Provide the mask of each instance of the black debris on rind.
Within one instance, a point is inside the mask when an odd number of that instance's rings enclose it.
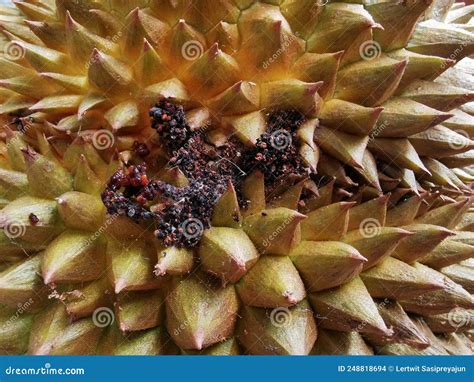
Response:
[[[268,131],[259,138],[254,149],[248,150],[235,138],[231,137],[223,147],[217,148],[207,143],[203,135],[198,132],[193,132],[187,123],[183,107],[168,100],[163,100],[150,110],[151,125],[157,132],[169,156],[169,165],[180,169],[189,180],[188,187],[179,188],[161,181],[148,179],[146,163],[118,170],[112,177],[102,195],[103,201],[109,213],[125,216],[137,222],[152,221],[156,224],[155,236],[167,246],[192,247],[199,243],[204,230],[209,227],[214,207],[227,189],[230,180],[238,194],[241,207],[245,207],[248,202],[241,197],[240,187],[246,176],[258,168],[264,174],[266,186],[291,175],[307,175],[308,171],[298,154],[299,144],[296,134],[297,130],[305,120],[301,113],[294,111],[284,111],[267,114]],[[143,158],[151,154],[145,144],[136,142],[133,148],[139,157]],[[280,139],[280,132],[284,140]]]

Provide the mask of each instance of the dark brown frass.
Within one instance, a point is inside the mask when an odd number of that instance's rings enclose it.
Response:
[[[268,187],[273,183],[291,175],[306,175],[310,172],[298,155],[299,144],[296,134],[297,130],[305,120],[303,115],[295,111],[280,111],[267,114],[268,131],[258,139],[255,148],[248,150],[234,137],[230,137],[226,145],[218,148],[206,142],[205,137],[198,131],[194,133],[188,125],[183,107],[164,99],[150,110],[151,126],[156,130],[169,157],[169,165],[180,169],[190,181],[187,187],[179,188],[158,180],[148,179],[146,164],[132,165],[118,171],[112,177],[102,195],[103,201],[109,213],[126,216],[135,221],[154,221],[156,225],[155,235],[167,246],[192,247],[198,244],[205,229],[210,227],[210,221],[214,207],[227,188],[229,182],[233,183],[239,195],[239,189],[243,179],[253,171],[259,169],[265,176],[265,182]],[[140,158],[148,157],[150,153],[145,143],[136,142],[133,149]],[[199,232],[188,233],[187,226],[189,221],[198,222]],[[247,201],[240,198],[241,207],[245,207]]]

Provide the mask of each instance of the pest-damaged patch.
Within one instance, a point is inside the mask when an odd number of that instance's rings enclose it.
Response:
[[[169,166],[179,168],[189,181],[189,186],[179,188],[161,181],[148,178],[146,164],[129,166],[116,172],[111,178],[101,197],[109,213],[126,216],[135,221],[152,221],[156,224],[155,235],[167,246],[192,247],[198,244],[205,229],[210,227],[210,222],[215,205],[228,188],[228,183],[232,182],[239,196],[239,204],[244,208],[248,202],[241,197],[240,187],[246,176],[258,168],[264,174],[266,186],[271,187],[272,183],[290,175],[307,175],[309,171],[298,154],[299,144],[296,134],[297,129],[305,122],[304,115],[295,111],[281,111],[269,113],[267,117],[268,131],[259,138],[255,147],[247,150],[235,137],[231,137],[225,145],[218,148],[208,143],[203,135],[192,130],[187,123],[185,113],[182,106],[164,99],[150,110],[151,125],[157,132],[169,157]],[[145,145],[136,141],[133,148],[139,157],[144,158],[150,154]]]

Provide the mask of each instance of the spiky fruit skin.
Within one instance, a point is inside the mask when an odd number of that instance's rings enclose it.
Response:
[[[472,213],[472,105],[473,91],[470,54],[474,52],[474,35],[461,16],[447,13],[457,24],[419,20],[432,14],[444,16],[430,0],[407,3],[331,3],[320,6],[313,1],[171,1],[42,1],[17,3],[19,11],[0,8],[4,49],[15,48],[22,56],[0,60],[0,118],[10,124],[13,112],[27,128],[14,132],[6,128],[1,160],[0,255],[3,261],[0,277],[0,351],[5,354],[452,354],[472,351],[472,259],[474,252]],[[124,163],[138,160],[132,149],[134,141],[147,142],[154,160],[147,158],[156,176],[178,186],[186,184],[185,176],[166,167],[167,156],[151,127],[147,110],[163,97],[185,106],[190,126],[203,131],[209,143],[219,146],[233,135],[250,148],[266,129],[265,111],[297,109],[308,121],[298,132],[301,156],[312,170],[332,181],[288,183],[269,194],[262,174],[250,174],[242,190],[251,203],[240,211],[235,190],[231,186],[214,212],[212,225],[197,248],[164,248],[149,229],[126,218],[106,215],[99,196],[109,176]],[[406,21],[395,35],[390,25]]]

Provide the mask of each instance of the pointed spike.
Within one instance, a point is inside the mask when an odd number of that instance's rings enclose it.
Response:
[[[386,324],[394,330],[393,336],[389,337],[378,337],[370,334],[365,336],[369,342],[379,347],[392,343],[403,343],[418,349],[425,349],[430,346],[430,342],[428,338],[411,320],[400,305],[396,302],[386,299],[376,301],[377,307],[379,312]]]
[[[134,81],[132,72],[128,66],[114,58],[94,48],[88,67],[88,76],[89,80],[93,85],[107,93],[114,94],[124,92],[129,92]]]
[[[38,71],[45,72],[54,72],[59,73],[64,72],[65,68],[68,68],[68,57],[64,54],[58,51],[48,48],[32,44],[22,41],[16,41],[14,42],[23,52],[24,56],[31,66]]]
[[[415,81],[409,86],[405,90],[401,95],[401,97],[408,98],[415,101],[435,109],[442,111],[449,111],[474,100],[474,92],[464,89],[433,82],[418,80],[420,81]]]
[[[25,24],[32,30],[45,45],[57,51],[64,51],[66,48],[66,34],[65,29],[63,24],[56,22],[37,22],[33,21],[25,20]]]
[[[197,58],[185,72],[185,82],[188,87],[195,90],[195,96],[208,98],[218,95],[239,81],[241,77],[239,65],[236,60],[219,49],[217,42],[199,58]],[[208,73],[213,73],[213,77],[209,77]],[[203,87],[203,78],[207,79]]]
[[[333,156],[344,164],[348,164],[356,168],[363,168],[362,162],[364,153],[368,143],[369,139],[368,137],[361,137],[355,136],[320,126],[321,127],[315,130],[315,141],[322,149],[324,151]]]
[[[335,98],[341,99],[347,101],[361,104],[365,106],[376,106],[380,105],[393,95],[399,84],[407,64],[407,60],[401,61],[397,61],[387,57],[382,57],[374,60],[364,60],[346,67],[339,72],[335,94]],[[360,83],[365,83],[361,92]]]
[[[255,146],[257,140],[266,130],[267,126],[265,117],[263,112],[259,111],[235,117],[224,117],[222,122],[226,128],[230,130],[247,146],[251,147]]]
[[[301,234],[302,240],[321,241],[336,241],[341,239],[346,234],[349,220],[349,210],[357,203],[353,202],[341,202],[329,205],[316,210],[308,214],[306,219],[301,223]]]
[[[261,108],[282,109],[295,109],[300,111],[305,115],[313,117],[317,116],[321,106],[322,101],[317,92],[322,86],[323,82],[311,83],[307,83],[297,80],[283,80],[279,81],[267,82],[261,85],[261,93],[260,104]]]
[[[430,5],[431,1],[422,1],[413,3],[393,2],[381,2],[370,4],[366,7],[367,11],[371,14],[376,22],[380,24],[383,28],[374,31],[374,38],[381,46],[384,51],[390,51],[396,49],[405,47],[413,33],[421,15],[427,10]],[[399,27],[393,28],[394,24]],[[403,19],[403,23],[399,22]]]
[[[204,270],[220,278],[225,286],[228,283],[235,283],[241,279],[258,261],[259,255],[255,247],[250,239],[242,230],[238,229],[223,227],[214,227],[205,231],[198,249],[198,253]]]
[[[405,298],[416,297],[424,293],[432,291],[443,289],[443,284],[429,278],[422,272],[404,262],[391,257],[388,257],[374,267],[360,274],[360,276],[371,296],[375,298],[387,298],[395,300]]]
[[[220,94],[208,101],[208,107],[218,113],[225,115],[232,115],[250,113],[258,110],[260,102],[259,88],[255,83],[246,81],[240,81]]]
[[[446,238],[455,234],[451,231],[443,227],[426,224],[411,224],[402,228],[416,234],[404,239],[395,250],[392,254],[392,256],[408,263],[411,263],[422,258],[430,252],[440,243]]]
[[[301,198],[302,192],[307,180],[303,180],[288,188],[284,193],[276,197],[267,205],[271,208],[277,208],[281,207],[296,210],[298,209],[298,205]]]
[[[121,132],[132,131],[138,128],[140,117],[139,105],[133,100],[129,100],[121,103],[115,106],[109,110],[105,113],[104,117],[110,125],[114,133],[115,132]]]
[[[401,168],[407,168],[412,170],[418,174],[430,174],[429,170],[424,165],[415,149],[408,139],[394,139],[378,138],[368,142],[368,146],[370,151],[380,157],[388,161],[393,162],[397,166]]]
[[[229,182],[227,190],[222,196],[217,203],[214,209],[212,217],[212,226],[222,227],[239,228],[241,224],[242,218],[238,201],[237,195],[232,182]]]
[[[237,24],[231,24],[224,21],[220,21],[217,25],[208,32],[206,36],[209,44],[213,44],[211,43],[216,41],[224,52],[231,55],[236,53],[238,49],[240,41],[239,30]]]
[[[139,59],[139,63],[137,66],[137,76],[142,80],[143,85],[147,86],[170,78],[172,75],[171,71],[167,69],[163,61],[160,56],[155,49],[146,38],[145,40],[144,38],[143,49]]]
[[[4,305],[14,309],[23,306],[22,310],[28,312],[34,312],[46,304],[48,291],[44,286],[43,281],[40,276],[41,272],[41,263],[42,255],[36,255],[8,267],[0,275],[0,296]]]
[[[387,213],[387,208],[389,200],[390,194],[380,196],[376,199],[366,202],[351,208],[349,215],[348,231],[359,229],[365,220],[365,221],[370,218],[375,219],[375,221],[379,222],[380,226],[381,227],[385,226],[386,217]]]
[[[424,293],[420,296],[398,300],[405,310],[416,314],[425,315],[433,315],[447,313],[453,309],[459,307],[467,309],[474,309],[474,301],[471,295],[459,285],[440,273],[419,263],[414,263],[415,268],[426,273],[427,277],[434,281],[444,285],[444,289]]]
[[[55,14],[45,7],[43,7],[24,1],[14,1],[15,6],[19,8],[29,19],[37,21],[55,21]]]
[[[98,309],[103,309],[112,305],[111,297],[112,293],[108,280],[106,278],[102,278],[87,284],[83,287],[79,286],[70,292],[66,292],[59,296],[65,300],[63,301],[66,306],[67,313],[73,323],[79,319],[91,316],[95,311],[100,312]]]
[[[232,335],[236,323],[239,306],[238,298],[233,285],[223,288],[219,288],[209,283],[208,279],[204,276],[202,280],[196,276],[180,279],[174,277],[166,302],[166,326],[175,343],[182,349],[200,350],[226,339]]]
[[[128,14],[124,21],[125,28],[123,28],[122,35],[124,36],[122,40],[123,44],[122,49],[124,54],[133,57],[137,57],[140,51],[140,45],[144,38],[148,39],[154,46],[158,47],[162,45],[165,36],[169,30],[169,26],[158,19],[144,12],[144,11],[137,7]]]
[[[376,126],[372,134],[377,137],[404,138],[424,131],[449,119],[453,115],[440,112],[410,99],[398,98],[394,98],[383,104],[384,110],[381,114]]]
[[[473,267],[468,265],[465,262],[460,264],[454,264],[440,269],[440,272],[461,286],[470,293],[474,293],[474,271]]]
[[[264,256],[256,263],[240,281],[236,286],[237,292],[245,305],[266,308],[270,308],[287,307],[295,305],[302,301],[306,296],[305,288],[296,268],[288,257],[276,256]]]
[[[145,290],[159,288],[163,283],[163,279],[157,279],[153,273],[154,255],[151,254],[152,248],[146,246],[146,242],[136,241],[126,243],[110,238],[109,237],[107,248],[107,256],[111,264],[110,272],[116,293],[134,290]],[[120,224],[120,221],[114,220],[114,225]],[[124,236],[117,236],[122,238]]]
[[[242,317],[239,321],[238,333],[240,342],[249,354],[276,355],[305,355],[309,354],[316,340],[318,332],[311,308],[307,302],[304,301],[294,307],[288,308],[279,307],[272,310],[267,310],[259,308],[244,306],[241,313]]]
[[[92,170],[85,156],[84,155],[80,155],[75,174],[74,181],[74,189],[80,192],[92,195],[99,195],[103,187],[103,183]]]
[[[364,266],[364,269],[368,269],[375,265],[391,254],[401,241],[408,236],[413,234],[410,232],[399,228],[381,227],[380,222],[370,219],[362,222],[362,223],[358,230],[354,230],[350,232],[343,238],[343,242],[347,243],[357,249],[368,261]]]
[[[309,52],[322,53],[329,51],[336,52],[346,50],[350,47],[350,43],[355,37],[374,27],[378,27],[370,14],[360,4],[333,3],[324,5],[324,11],[319,18],[316,28],[308,40],[308,45],[307,49]],[[338,18],[340,22],[334,24],[334,18]]]
[[[362,333],[371,333],[376,335],[389,336],[394,332],[386,326],[366,288],[360,278],[356,278],[338,288],[316,293],[310,295],[310,303],[318,314],[319,324],[320,328],[342,331],[356,331]]]
[[[0,211],[0,227],[7,237],[11,240],[12,238],[38,245],[43,248],[47,245],[52,238],[60,233],[63,228],[58,219],[56,201],[41,199],[29,196],[25,196],[18,198],[9,204]]]
[[[131,292],[117,295],[116,309],[117,313],[117,320],[119,324],[119,327],[122,332],[139,331],[157,327],[164,322],[165,304],[161,291],[157,290],[153,291]]]
[[[56,84],[60,86],[69,91],[76,93],[84,93],[87,87],[87,78],[82,76],[74,76],[66,75],[58,73],[48,73],[39,73],[42,77],[52,81]]]
[[[397,205],[391,209],[387,212],[386,226],[391,227],[399,227],[411,224],[413,223],[417,215],[419,209],[423,201],[423,198],[418,196],[413,196],[405,201]]]
[[[54,303],[34,317],[28,350],[28,354],[37,355],[89,355],[94,352],[100,337],[101,329],[90,319],[80,320],[70,325],[64,304],[58,303]]]
[[[248,234],[251,239],[260,253],[272,255],[286,255],[291,248],[297,243],[297,229],[300,222],[307,217],[295,211],[284,208],[276,208],[270,209],[248,216],[244,218],[243,227],[244,231]]]
[[[360,273],[364,264],[367,260],[354,248],[341,242],[332,242],[328,241],[322,242],[303,241],[288,254],[298,270],[304,282],[307,289],[311,292],[315,292],[336,287],[346,283],[350,281]]]
[[[453,229],[457,223],[457,219],[464,214],[464,209],[468,206],[470,202],[470,198],[466,198],[455,203],[453,203],[433,209],[419,217],[415,222],[422,224],[430,224],[445,227],[449,229]]]
[[[322,125],[337,129],[347,133],[365,136],[374,130],[375,125],[383,109],[382,107],[368,108],[352,103],[345,101],[336,99],[332,99],[325,103],[318,117],[320,118]]]
[[[186,248],[182,248],[170,247],[171,248],[158,249],[158,253],[157,255],[158,259],[154,269],[155,275],[160,276],[170,275],[173,276],[178,276],[188,274],[191,272],[194,264],[194,252]]]
[[[474,38],[470,32],[455,27],[446,23],[433,20],[429,20],[419,23],[416,27],[415,31],[408,45],[408,49],[414,52],[422,54],[438,56],[448,58],[453,57],[459,60],[474,53]],[[463,46],[461,51],[459,46]]]
[[[84,282],[98,279],[102,274],[102,270],[105,265],[105,253],[103,250],[103,244],[100,240],[94,242],[90,241],[91,235],[87,233],[76,232],[72,231],[66,231],[53,241],[45,251],[42,263],[42,273],[45,284],[71,282]]]
[[[409,60],[396,94],[400,94],[408,86],[413,82],[417,80],[433,80],[456,63],[455,60],[442,58],[440,57],[428,55],[424,55],[412,52],[405,49],[399,49],[399,50],[388,52],[387,55],[392,58],[398,60],[408,59]]]
[[[58,206],[58,211],[66,226],[72,229],[91,231],[95,231],[103,224],[105,217],[105,207],[101,199],[98,197],[75,191],[71,191],[61,195],[57,198]]]

